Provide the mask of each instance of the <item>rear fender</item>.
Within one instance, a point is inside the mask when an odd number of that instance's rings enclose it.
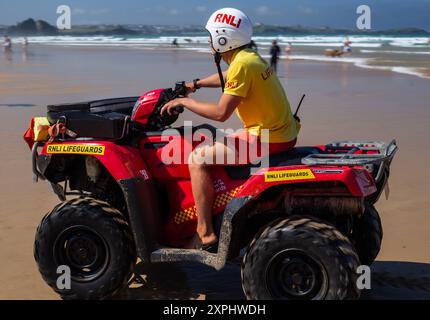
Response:
[[[240,191],[237,195],[238,197],[247,196],[254,198],[258,197],[264,191],[274,186],[285,185],[285,186],[311,182],[315,183],[322,182],[338,182],[345,186],[349,192],[351,196],[358,197],[366,197],[377,191],[373,178],[367,171],[361,168],[341,167],[312,167],[300,165],[298,166],[290,166],[262,169],[250,178],[242,187]]]
[[[253,215],[252,211],[255,207],[255,202],[264,191],[270,192],[269,189],[282,186],[295,188],[310,182],[315,183],[322,182],[338,182],[346,187],[346,194],[342,190],[341,192],[360,203],[363,198],[376,192],[376,187],[373,179],[367,171],[361,168],[340,167],[330,168],[312,167],[300,165],[298,166],[278,167],[265,169],[261,169],[244,184],[236,195],[230,202],[224,212],[222,232],[220,239],[220,253],[224,261],[236,256],[240,249],[241,240],[248,225],[249,214]],[[332,190],[334,196],[336,196],[336,190]],[[330,197],[330,190],[326,197]],[[314,191],[318,196],[318,191]]]

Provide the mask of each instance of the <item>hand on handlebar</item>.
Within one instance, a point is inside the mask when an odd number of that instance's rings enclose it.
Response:
[[[162,116],[166,114],[171,115],[175,115],[183,112],[185,103],[184,104],[184,99],[187,99],[185,98],[178,98],[168,102],[161,108],[160,113]]]
[[[196,92],[196,88],[194,86],[193,82],[190,82],[185,84],[186,90],[186,96],[187,96],[192,93]]]

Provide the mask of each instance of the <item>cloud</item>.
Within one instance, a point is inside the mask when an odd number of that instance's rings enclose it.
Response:
[[[86,13],[86,10],[81,8],[73,8],[72,11],[72,13],[77,15],[81,15]]]
[[[175,15],[175,16],[179,14],[180,13],[178,9],[170,9],[168,12],[169,15]]]
[[[101,15],[109,13],[111,10],[107,8],[99,8],[101,9],[96,9],[91,11],[90,13],[94,15]]]
[[[103,8],[91,10],[87,10],[82,8],[72,8],[72,14],[79,15],[103,15],[109,13],[111,10],[107,8]]]
[[[306,15],[311,15],[315,13],[315,10],[314,9],[309,7],[299,6],[299,8],[298,8],[300,12]]]
[[[267,6],[260,6],[255,9],[256,14],[262,16],[266,15],[270,15],[272,13],[271,9]]]
[[[196,9],[197,12],[206,12],[207,11],[207,7],[203,6],[197,6]]]

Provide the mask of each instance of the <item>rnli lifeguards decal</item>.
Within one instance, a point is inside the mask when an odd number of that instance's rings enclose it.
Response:
[[[86,145],[66,144],[52,144],[47,146],[47,154],[73,154],[94,155],[104,155],[105,151],[105,146],[97,145]]]
[[[308,180],[315,179],[314,175],[310,169],[298,169],[296,170],[289,170],[271,171],[265,172],[265,182],[291,181],[296,180]]]

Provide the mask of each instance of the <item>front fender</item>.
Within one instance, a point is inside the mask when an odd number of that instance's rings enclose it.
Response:
[[[130,146],[119,145],[109,141],[73,141],[71,142],[60,142],[45,144],[41,153],[41,156],[50,156],[55,154],[72,155],[89,155],[98,159],[103,166],[107,169],[114,179],[118,181],[126,179],[138,178],[151,179],[150,173],[147,169],[146,165],[140,156],[138,149]]]
[[[148,261],[150,257],[149,254],[153,249],[159,235],[160,223],[158,219],[160,215],[158,206],[156,190],[152,177],[140,155],[138,149],[130,146],[119,145],[109,141],[75,141],[71,142],[57,142],[44,145],[38,160],[38,167],[43,176],[50,162],[53,155],[83,155],[95,157],[106,169],[121,188],[127,208],[128,220],[134,239],[139,257],[144,261]]]

